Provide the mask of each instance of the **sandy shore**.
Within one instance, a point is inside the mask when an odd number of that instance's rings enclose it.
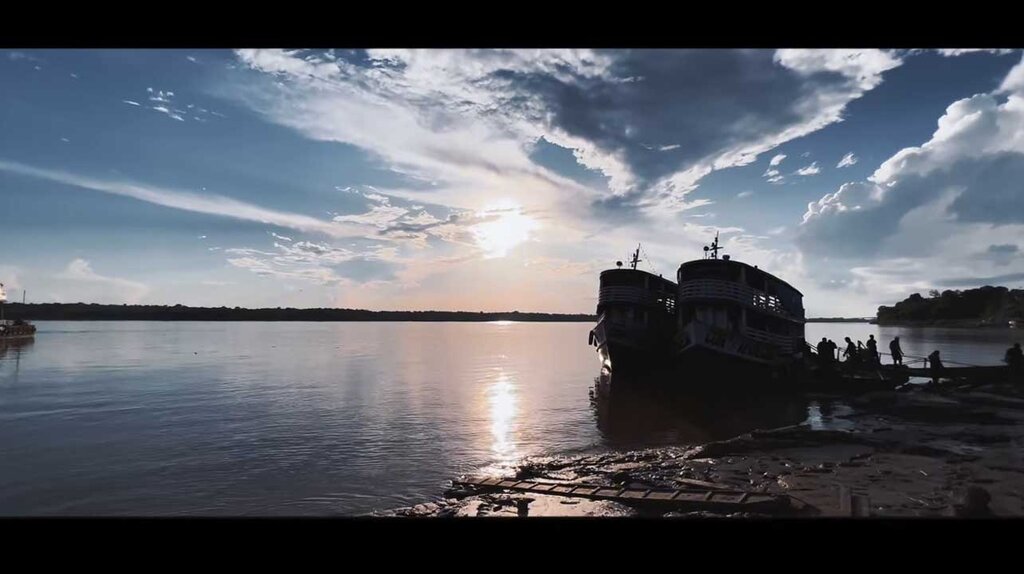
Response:
[[[672,447],[588,456],[535,458],[523,461],[513,478],[654,488],[692,488],[700,481],[740,490],[782,495],[791,503],[783,514],[801,516],[927,517],[932,516],[1024,516],[1024,392],[1019,388],[992,385],[972,388],[920,387],[901,392],[881,392],[842,400],[849,407],[829,416],[846,423],[843,430],[819,430],[812,421],[793,426],[748,433],[731,439],[688,448]],[[704,511],[684,513],[553,495],[490,493],[451,489],[439,501],[381,513],[392,516],[678,516],[753,516],[748,514],[716,514]]]

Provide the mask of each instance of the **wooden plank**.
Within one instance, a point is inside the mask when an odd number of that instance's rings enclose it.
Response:
[[[719,484],[700,480],[681,478],[674,479],[674,481],[678,483],[705,489],[720,490],[731,490],[729,487]]]
[[[574,497],[581,497],[593,499],[619,501],[636,504],[643,503],[696,508],[726,508],[731,507],[744,508],[752,505],[771,504],[777,503],[780,498],[772,495],[750,493],[745,491],[721,489],[717,484],[715,489],[690,489],[620,488],[590,484],[541,482],[530,480],[501,480],[493,478],[467,478],[451,481],[456,485],[475,486],[492,489],[542,493]],[[867,501],[857,503],[866,508]]]

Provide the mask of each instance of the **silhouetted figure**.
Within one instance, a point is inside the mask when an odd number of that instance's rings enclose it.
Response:
[[[890,352],[892,356],[894,366],[895,365],[902,365],[903,352],[900,346],[899,337],[897,336],[889,343]]]
[[[940,352],[937,349],[928,356],[928,360],[931,372],[933,383],[938,384],[943,367],[940,357]]]
[[[1010,380],[1020,382],[1024,381],[1024,351],[1022,351],[1021,345],[1018,341],[1013,347],[1009,348],[1006,352],[1004,360],[1008,365],[1010,373]]]
[[[824,366],[830,362],[828,357],[830,352],[829,345],[827,339],[823,337],[816,347],[818,357],[819,365]]]
[[[849,337],[844,337],[847,345],[843,354],[843,357],[847,359],[847,361],[856,361],[857,357],[857,347]]]
[[[839,352],[838,354],[839,349],[837,344],[832,340],[830,339],[828,340],[830,353],[830,360],[833,362],[837,362],[839,359]]]
[[[879,358],[877,348],[877,342],[874,338],[874,334],[871,334],[866,344],[870,361],[874,364],[876,364],[879,362]]]

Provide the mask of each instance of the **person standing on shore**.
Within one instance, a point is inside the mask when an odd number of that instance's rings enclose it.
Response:
[[[1009,368],[1010,378],[1011,381],[1024,382],[1024,351],[1022,351],[1021,344],[1018,342],[1006,351],[1004,360],[1007,364]]]
[[[933,383],[934,384],[938,384],[940,375],[943,369],[943,365],[940,358],[940,354],[939,350],[934,350],[928,357]]]
[[[823,366],[827,365],[830,361],[828,356],[830,351],[827,339],[823,337],[816,347],[819,364]]]
[[[877,347],[877,342],[874,338],[874,334],[870,334],[868,340],[866,344],[868,352],[868,357],[872,364],[879,364],[879,357]]]
[[[848,361],[855,361],[857,356],[857,347],[849,337],[844,337],[847,344],[843,356]]]
[[[893,365],[898,365],[902,366],[902,362],[903,354],[902,350],[900,346],[899,338],[897,335],[889,344],[890,351],[893,361]]]

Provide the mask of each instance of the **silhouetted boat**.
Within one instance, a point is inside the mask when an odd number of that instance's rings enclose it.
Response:
[[[772,379],[794,380],[801,370],[805,352],[804,331],[805,319],[801,293],[784,281],[754,266],[732,260],[728,255],[718,256],[719,244],[717,235],[714,242],[705,248],[705,258],[684,263],[678,269],[676,283],[636,269],[640,249],[633,255],[629,269],[608,270],[601,273],[597,312],[599,321],[590,334],[590,344],[597,348],[603,369],[614,375],[633,375],[654,372],[671,376],[657,377],[659,381],[690,390],[717,389],[737,383],[761,384]]]
[[[0,341],[4,341],[34,337],[37,328],[29,322],[19,319],[12,321],[5,320],[4,309],[7,299],[3,284],[0,282]]]
[[[677,284],[662,277],[638,269],[640,245],[630,257],[628,268],[623,269],[621,261],[617,262],[617,268],[604,271],[600,274],[600,283],[597,309],[598,321],[590,333],[589,343],[597,348],[603,370],[621,372],[648,369],[662,364],[671,357],[671,347],[675,333]]]

